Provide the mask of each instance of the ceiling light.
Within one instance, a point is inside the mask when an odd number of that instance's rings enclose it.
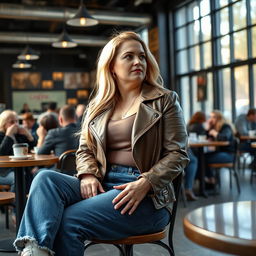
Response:
[[[18,60],[11,66],[14,68],[22,69],[31,68],[32,65],[26,61],[24,60]]]
[[[18,55],[18,59],[21,60],[34,60],[39,59],[39,54],[34,50],[28,46],[26,46],[26,48],[22,51],[20,55]]]
[[[58,41],[52,43],[52,46],[56,48],[72,48],[77,46],[77,43],[73,41],[67,33],[66,29],[64,27],[63,31],[60,36],[58,40]]]
[[[84,4],[83,5],[83,0],[81,0],[81,2],[77,12],[71,19],[67,20],[67,24],[71,26],[85,27],[89,26],[93,26],[98,24],[98,20],[94,19],[88,12]]]

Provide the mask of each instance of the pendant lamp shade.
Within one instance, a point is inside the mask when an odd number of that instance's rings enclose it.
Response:
[[[34,50],[28,46],[27,45],[23,51],[22,51],[20,55],[18,55],[18,59],[21,60],[35,60],[39,59],[39,54]]]
[[[31,68],[32,65],[26,61],[24,60],[17,60],[12,66],[13,68],[22,69]]]
[[[83,3],[82,1],[77,12],[71,19],[67,20],[67,24],[71,26],[84,27],[97,25],[98,24],[98,20],[94,19],[88,12],[86,8]]]
[[[67,33],[65,27],[58,40],[58,41],[52,43],[52,46],[56,48],[73,48],[77,46],[77,43],[72,40]]]

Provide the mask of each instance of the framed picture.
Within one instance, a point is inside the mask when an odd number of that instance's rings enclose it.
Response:
[[[85,88],[89,88],[90,78],[90,77],[89,73],[85,72],[65,72],[64,75],[64,89],[74,89]]]
[[[13,72],[11,76],[11,83],[12,89],[40,89],[41,85],[41,73],[39,72]]]

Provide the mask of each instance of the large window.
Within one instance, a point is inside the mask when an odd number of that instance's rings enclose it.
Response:
[[[245,112],[251,107],[255,106],[256,100],[256,90],[253,81],[256,81],[256,0],[195,0],[178,7],[174,14],[175,45],[176,71],[176,76],[177,84],[180,85],[182,107],[184,108],[186,119],[199,109],[208,113],[213,109],[220,109],[228,119],[233,120],[241,113]],[[203,72],[207,77],[207,86],[206,95],[202,100],[198,99],[198,77]],[[189,106],[186,104],[190,99]],[[182,98],[186,96],[186,100]]]

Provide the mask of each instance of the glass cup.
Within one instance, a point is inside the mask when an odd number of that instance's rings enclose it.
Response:
[[[13,144],[13,152],[14,156],[20,157],[25,156],[27,156],[28,152],[28,144],[26,143],[15,143],[17,144]]]
[[[252,137],[256,135],[256,130],[249,130],[248,133],[250,137]]]

